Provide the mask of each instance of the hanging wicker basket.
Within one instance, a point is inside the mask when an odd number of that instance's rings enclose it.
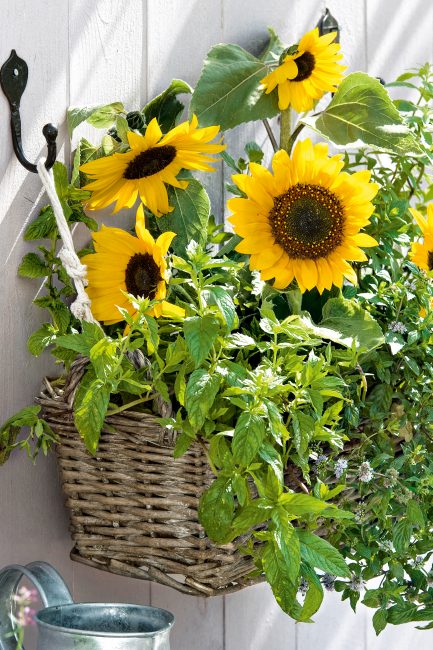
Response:
[[[43,406],[43,416],[59,437],[57,452],[61,480],[70,518],[70,528],[74,546],[70,556],[73,560],[116,574],[159,582],[191,595],[209,596],[227,594],[260,581],[259,577],[253,580],[248,577],[255,567],[250,557],[238,550],[244,540],[218,547],[208,539],[198,520],[198,506],[200,495],[213,479],[203,447],[197,443],[181,458],[173,459],[175,435],[162,428],[151,414],[128,411],[107,418],[96,456],[89,454],[74,425],[72,405],[76,391],[88,360],[82,359],[74,363],[64,385],[46,380],[38,402]]]

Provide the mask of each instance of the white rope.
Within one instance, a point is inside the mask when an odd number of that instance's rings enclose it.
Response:
[[[86,275],[87,267],[82,264],[75,250],[71,232],[67,222],[59,199],[56,191],[52,171],[45,168],[45,159],[41,158],[37,163],[37,167],[38,173],[52,206],[60,236],[63,243],[63,247],[59,253],[60,258],[67,274],[73,280],[77,294],[77,297],[70,307],[71,311],[75,317],[80,320],[99,324],[94,318],[91,311],[91,301],[85,290],[87,283]]]

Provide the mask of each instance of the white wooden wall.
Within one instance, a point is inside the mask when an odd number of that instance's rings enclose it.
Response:
[[[326,3],[316,0],[0,0],[0,65],[14,47],[30,66],[29,84],[22,102],[24,145],[30,160],[45,152],[40,128],[49,120],[60,124],[61,157],[67,159],[70,152],[64,125],[66,107],[119,100],[134,110],[167,86],[172,78],[182,78],[194,85],[206,51],[217,42],[235,42],[247,47],[263,41],[267,24],[275,27],[288,44],[316,23]],[[16,455],[0,471],[0,565],[43,559],[57,567],[71,587],[76,600],[105,600],[146,603],[169,608],[177,617],[172,646],[174,650],[307,650],[317,646],[324,650],[384,650],[391,647],[404,649],[415,643],[419,650],[431,648],[432,632],[420,632],[409,626],[387,630],[377,640],[370,624],[370,612],[360,606],[357,616],[334,595],[329,596],[314,625],[296,625],[281,613],[265,584],[234,595],[208,600],[182,596],[168,588],[110,575],[70,562],[67,518],[59,491],[54,459],[40,459],[34,468],[23,456]],[[31,402],[43,376],[51,367],[48,355],[36,360],[26,352],[26,340],[42,317],[31,302],[38,290],[37,283],[16,278],[16,269],[23,254],[30,248],[20,239],[24,227],[36,214],[41,201],[39,180],[19,166],[11,152],[8,105],[0,94],[0,421]],[[342,27],[341,43],[349,70],[364,70],[387,79],[413,65],[432,59],[433,3],[429,0],[329,0],[328,5]],[[230,151],[237,153],[253,135],[264,142],[263,130],[250,127],[226,135]],[[222,213],[224,181],[221,170],[208,176],[216,215]]]

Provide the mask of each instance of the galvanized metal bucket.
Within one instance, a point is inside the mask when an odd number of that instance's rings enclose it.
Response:
[[[14,597],[23,576],[30,580],[39,592],[44,607],[36,616],[38,627],[38,650],[169,650],[169,634],[175,618],[169,611],[158,608],[128,604],[94,603],[74,603],[70,593],[62,578],[52,566],[43,562],[35,562],[26,566],[10,565],[0,571],[0,650],[16,650],[16,641],[12,620]]]

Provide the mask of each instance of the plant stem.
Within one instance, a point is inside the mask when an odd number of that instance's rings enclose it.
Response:
[[[289,141],[288,139],[287,151],[290,155],[294,144],[298,136],[304,127],[305,126],[303,123],[299,123],[296,127],[293,132],[290,136]]]
[[[263,123],[270,141],[273,148],[274,152],[278,151],[278,143],[272,130],[268,120],[266,119],[262,119]]]
[[[148,401],[155,398],[158,395],[155,393],[149,396],[143,397],[128,403],[110,411],[106,412],[106,417],[108,417],[116,414],[135,406]]]
[[[291,111],[290,107],[285,110],[281,111],[280,132],[280,148],[285,150],[289,152],[288,148],[290,140],[291,134]]]

